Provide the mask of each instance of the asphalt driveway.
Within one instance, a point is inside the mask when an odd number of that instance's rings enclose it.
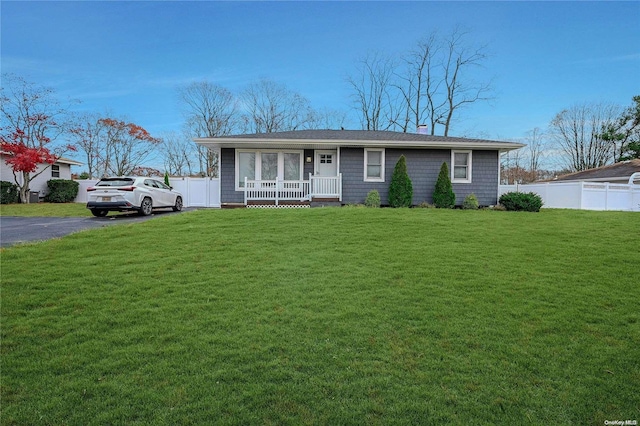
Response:
[[[112,213],[108,216],[100,218],[96,217],[22,217],[4,216],[0,217],[0,247],[8,247],[12,245],[25,242],[40,241],[64,236],[82,230],[126,223],[134,223],[149,220],[155,217],[173,214],[178,214],[182,212],[162,211],[155,211],[149,216],[140,216],[136,214],[122,214]]]

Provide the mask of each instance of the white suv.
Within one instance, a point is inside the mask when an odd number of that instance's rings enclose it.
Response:
[[[88,196],[87,208],[91,210],[93,215],[99,217],[106,216],[109,211],[137,211],[142,215],[150,215],[153,208],[171,208],[175,211],[182,211],[183,203],[182,194],[156,179],[147,177],[110,177],[101,179],[95,186],[87,188]]]

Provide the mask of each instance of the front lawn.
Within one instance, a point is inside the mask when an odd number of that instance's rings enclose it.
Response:
[[[92,216],[91,212],[86,207],[86,203],[42,203],[22,204],[18,203],[16,204],[0,204],[0,216],[42,217],[77,217]]]
[[[73,234],[64,238],[2,250],[1,424],[586,424],[603,425],[605,420],[640,419],[640,272],[638,256],[640,213],[547,210],[539,213],[418,209],[323,209],[299,210],[202,210]]]

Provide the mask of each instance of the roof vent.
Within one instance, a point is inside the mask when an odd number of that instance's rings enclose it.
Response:
[[[425,124],[421,124],[417,126],[417,133],[427,135],[428,133],[428,126]]]

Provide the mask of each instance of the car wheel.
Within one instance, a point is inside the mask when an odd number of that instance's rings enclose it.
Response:
[[[152,212],[152,201],[149,197],[145,197],[142,201],[139,211],[140,215],[147,216],[151,214]]]
[[[91,209],[91,212],[94,216],[99,217],[103,217],[107,215],[108,214],[108,210],[96,209]]]
[[[175,205],[173,207],[173,211],[181,211],[183,207],[183,202],[181,197],[179,195],[176,199]]]

